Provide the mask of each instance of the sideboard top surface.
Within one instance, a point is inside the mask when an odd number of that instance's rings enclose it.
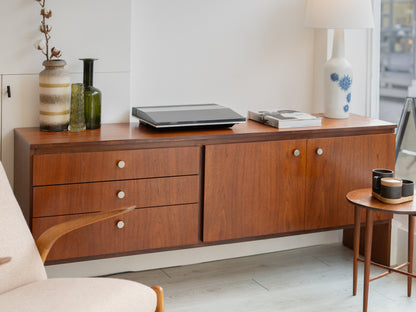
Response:
[[[86,131],[78,133],[73,133],[68,131],[58,132],[41,132],[38,127],[24,128],[15,128],[15,134],[26,142],[32,150],[40,150],[59,147],[66,148],[76,147],[100,144],[100,146],[128,145],[134,148],[140,148],[164,146],[182,146],[200,144],[211,144],[256,141],[279,140],[357,135],[393,133],[397,125],[390,123],[352,114],[348,119],[329,119],[323,117],[321,127],[305,127],[278,129],[249,120],[245,123],[235,125],[231,128],[215,129],[179,129],[161,130],[155,129],[135,123],[102,124],[100,129]]]

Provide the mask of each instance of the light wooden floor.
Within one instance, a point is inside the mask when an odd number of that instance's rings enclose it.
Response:
[[[113,277],[135,280],[150,286],[156,284],[161,285],[165,291],[165,304],[167,312],[237,311],[241,312],[308,311],[362,311],[362,264],[360,264],[358,295],[352,297],[352,251],[340,245],[323,245],[261,255],[186,266],[141,272],[132,272],[115,275]],[[369,311],[416,311],[416,280],[414,280],[414,297],[407,298],[406,277],[398,274],[392,274],[370,284]],[[374,275],[381,269],[371,267]]]

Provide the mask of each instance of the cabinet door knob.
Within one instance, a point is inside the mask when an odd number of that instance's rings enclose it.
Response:
[[[123,160],[119,160],[121,161],[118,161],[117,166],[120,168],[124,168],[125,166],[125,162]]]
[[[293,155],[296,157],[298,157],[300,154],[300,150],[298,149],[296,149],[293,151]]]
[[[121,219],[120,221],[118,221],[116,225],[118,229],[120,229],[124,228],[125,224]]]
[[[323,155],[323,149],[321,148],[317,148],[316,153],[318,155]]]
[[[117,194],[117,196],[119,199],[123,199],[125,196],[125,192],[121,191],[120,190]]]

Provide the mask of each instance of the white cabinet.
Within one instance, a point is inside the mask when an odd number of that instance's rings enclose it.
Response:
[[[22,127],[39,126],[39,97],[34,95],[39,94],[38,89],[38,75],[2,75],[2,96],[1,101],[2,105],[1,114],[1,159],[4,166],[10,182],[13,186],[13,161],[14,139],[13,129],[17,127]],[[10,88],[10,97],[8,97],[7,90],[8,85]]]

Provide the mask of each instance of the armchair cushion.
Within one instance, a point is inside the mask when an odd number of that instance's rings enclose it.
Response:
[[[0,267],[0,294],[7,291],[32,282],[43,280],[47,278],[45,270],[33,238],[31,234],[18,204],[15,198],[5,173],[2,165],[0,165],[0,257],[10,256],[14,260]]]
[[[128,312],[154,312],[156,308],[156,293],[150,288],[136,282],[111,278],[59,278],[44,280],[32,283],[4,293],[0,295],[0,311],[27,312],[48,312],[52,311],[67,312],[115,312],[119,311]]]

